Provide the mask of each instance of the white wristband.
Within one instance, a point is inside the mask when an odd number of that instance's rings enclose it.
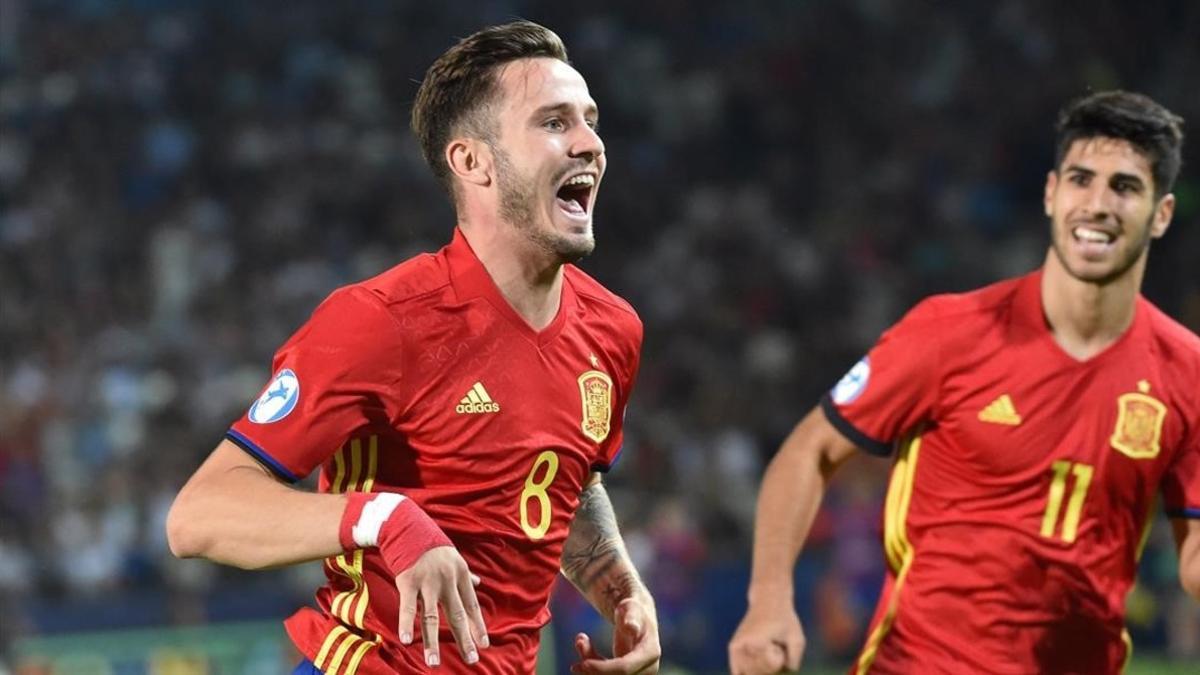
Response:
[[[381,525],[388,519],[399,504],[406,498],[402,495],[393,493],[381,493],[365,504],[357,522],[351,529],[351,533],[356,545],[361,548],[376,547]]]

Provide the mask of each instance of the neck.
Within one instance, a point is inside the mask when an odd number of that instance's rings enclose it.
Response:
[[[1096,283],[1080,280],[1070,274],[1051,249],[1043,266],[1041,293],[1043,310],[1055,341],[1068,354],[1081,361],[1091,358],[1117,341],[1131,325],[1135,316],[1136,300],[1144,273],[1146,259],[1145,255],[1119,278],[1105,283]]]
[[[549,253],[535,246],[509,225],[502,223],[486,226],[471,223],[461,218],[458,224],[468,242],[507,302],[535,330],[542,330],[554,320],[560,307],[563,273],[562,264]]]

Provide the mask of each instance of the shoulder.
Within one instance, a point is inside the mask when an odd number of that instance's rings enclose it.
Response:
[[[1140,297],[1139,301],[1146,315],[1155,349],[1159,352],[1166,362],[1180,365],[1189,364],[1195,374],[1200,375],[1200,337],[1162,311],[1144,297]]]
[[[641,319],[632,306],[625,300],[605,287],[589,275],[574,265],[568,265],[564,267],[566,281],[571,284],[582,305],[589,311],[603,315],[606,319],[636,334],[640,338],[643,328]]]
[[[388,306],[399,304],[449,288],[451,283],[449,269],[443,250],[436,253],[423,253],[408,259],[373,277],[354,284],[348,288],[359,289],[376,297],[383,305]]]
[[[344,335],[376,333],[381,338],[398,329],[399,310],[417,299],[437,295],[439,291],[449,288],[449,274],[443,258],[440,254],[419,254],[373,277],[337,288],[319,305],[310,321],[310,329],[325,327]]]
[[[981,324],[1003,321],[1010,314],[1023,278],[1002,281],[977,289],[965,292],[940,294],[927,297],[914,306],[897,325],[913,330],[935,332],[940,335],[947,331],[956,332],[976,330]]]

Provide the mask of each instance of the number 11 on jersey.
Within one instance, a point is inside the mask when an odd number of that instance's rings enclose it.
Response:
[[[1073,475],[1075,479],[1074,484],[1064,517],[1062,521],[1061,538],[1067,543],[1073,543],[1076,537],[1082,509],[1095,468],[1090,465],[1061,460],[1053,463],[1052,468],[1053,473],[1047,505],[1041,527],[1041,536],[1053,538],[1066,489],[1068,475]]]

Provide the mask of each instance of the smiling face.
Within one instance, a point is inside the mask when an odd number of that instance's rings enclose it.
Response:
[[[492,144],[500,217],[528,241],[563,262],[572,262],[589,254],[595,246],[592,225],[594,205],[606,163],[603,143],[596,132],[597,108],[581,75],[566,63],[549,57],[519,60],[505,66],[499,78],[500,95],[496,105],[496,137]]]
[[[1057,262],[1072,277],[1081,281],[1103,285],[1124,277],[1135,266],[1143,265],[1151,240],[1162,236],[1169,224],[1174,206],[1174,196],[1169,194],[1157,199],[1149,159],[1128,141],[1100,136],[1080,139],[1073,142],[1056,171],[1049,172],[1045,188],[1044,208],[1051,221],[1052,246]]]

